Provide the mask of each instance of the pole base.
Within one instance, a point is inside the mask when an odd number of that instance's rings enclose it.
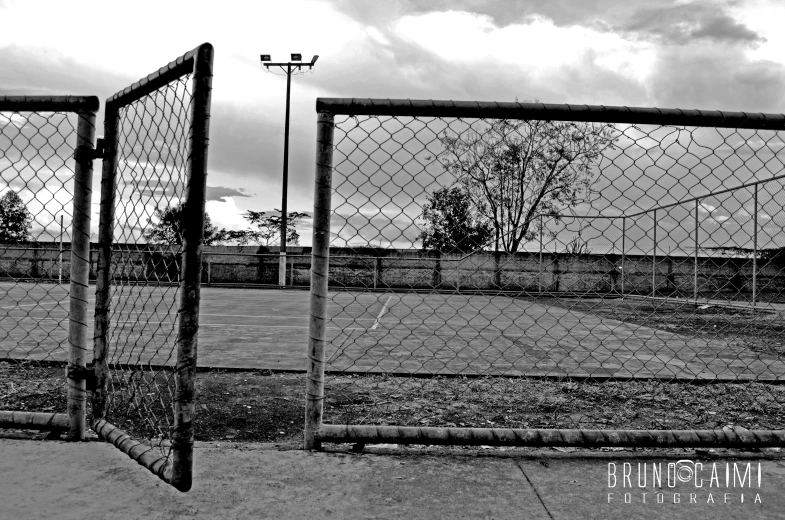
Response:
[[[283,287],[287,285],[286,282],[286,252],[281,252],[279,258],[279,268],[278,272],[279,274],[279,285]]]

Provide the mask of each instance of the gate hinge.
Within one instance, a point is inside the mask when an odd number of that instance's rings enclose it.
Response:
[[[70,380],[79,381],[83,380],[86,381],[86,389],[93,392],[96,388],[96,378],[94,370],[94,366],[92,362],[89,362],[86,367],[82,367],[74,365],[68,365],[66,368],[66,378]]]
[[[104,138],[98,138],[96,144],[95,148],[85,146],[81,146],[76,149],[73,157],[79,162],[101,159],[105,158],[105,142]]]

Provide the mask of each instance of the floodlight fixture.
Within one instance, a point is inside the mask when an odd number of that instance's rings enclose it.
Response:
[[[271,61],[271,55],[266,54],[262,54],[261,53],[260,58],[262,62],[267,62]]]
[[[313,66],[319,57],[318,55],[314,55],[310,63],[311,66]]]
[[[302,55],[293,53],[292,55],[291,53],[291,60],[294,61],[302,61]]]

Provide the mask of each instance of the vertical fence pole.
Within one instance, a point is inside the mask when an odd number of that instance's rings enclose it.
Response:
[[[694,219],[695,223],[694,236],[694,300],[697,305],[698,299],[698,270],[699,224],[699,202],[696,198],[695,203],[695,214]]]
[[[59,267],[58,276],[58,284],[61,285],[62,283],[63,259],[63,245],[64,223],[64,218],[62,214],[60,217],[60,233],[59,248],[58,263]]]
[[[656,262],[657,240],[657,210],[655,209],[653,213],[653,241],[652,264],[652,297],[656,296]]]
[[[197,337],[199,325],[199,314],[204,223],[210,115],[211,89],[213,72],[213,47],[209,44],[202,44],[196,53],[192,81],[191,127],[189,133],[189,150],[186,203],[185,201],[184,218],[190,225],[185,228],[180,287],[180,301],[176,367],[175,371],[174,428],[172,436],[172,474],[169,481],[178,490],[187,491],[191,488],[193,476],[193,454],[194,432],[193,426],[195,385],[197,362]]]
[[[88,282],[89,268],[90,230],[93,162],[92,154],[94,147],[96,114],[94,110],[79,113],[77,127],[76,162],[75,166],[71,254],[69,329],[69,345],[67,375],[67,405],[69,424],[67,439],[77,441],[84,439],[85,433],[85,418],[87,394],[85,376],[87,357]]]
[[[542,294],[543,260],[543,217],[544,216],[540,215],[539,245],[539,256],[538,279],[538,292]]]
[[[460,293],[461,283],[461,269],[463,261],[463,259],[462,259],[460,260],[459,260],[458,264],[455,270],[456,272],[456,285],[455,289],[457,293]]]
[[[752,306],[755,310],[757,297],[757,266],[758,244],[758,190],[759,184],[755,184],[754,189],[753,232],[753,254],[752,277]]]
[[[304,449],[320,449],[321,443],[314,437],[322,422],[324,390],[324,348],[326,340],[326,312],[328,293],[329,256],[332,178],[334,116],[327,112],[319,112],[317,123],[317,141],[314,204],[310,310],[305,415]]]
[[[108,369],[107,363],[109,318],[111,303],[111,271],[115,208],[115,196],[118,158],[119,122],[119,113],[113,105],[107,105],[105,109],[104,132],[104,153],[101,182],[98,239],[98,254],[96,268],[96,294],[93,351],[96,388],[93,393],[92,404],[92,424],[106,416],[107,385]]]
[[[622,235],[621,258],[621,294],[623,298],[625,291],[625,270],[626,240],[626,221],[627,217],[622,217]]]
[[[378,286],[378,257],[374,257],[373,260],[373,289],[376,290]]]
[[[211,262],[209,261],[207,261],[207,285],[210,286],[211,282]]]

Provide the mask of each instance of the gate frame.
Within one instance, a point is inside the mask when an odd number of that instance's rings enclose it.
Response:
[[[311,289],[305,415],[304,449],[321,449],[321,443],[392,443],[401,444],[588,447],[706,447],[724,448],[775,447],[785,446],[785,430],[758,430],[736,431],[712,430],[637,430],[458,428],[323,424],[324,382],[326,333],[332,187],[334,115],[344,115],[512,119],[729,128],[785,130],[785,115],[756,113],[604,106],[507,102],[350,98],[316,98],[317,126]]]
[[[185,492],[192,487],[194,433],[193,424],[201,275],[207,167],[207,156],[214,52],[211,43],[204,43],[106,100],[104,129],[105,149],[101,185],[101,203],[99,221],[98,261],[96,271],[96,297],[94,347],[94,366],[96,386],[92,402],[92,428],[99,435],[178,490]],[[195,224],[184,229],[177,343],[177,358],[175,370],[174,429],[171,441],[171,457],[155,455],[153,448],[133,439],[121,429],[105,420],[108,370],[107,360],[111,277],[111,262],[117,181],[119,109],[149,94],[189,73],[192,73],[191,125],[188,137],[187,193],[184,212],[189,223]]]

